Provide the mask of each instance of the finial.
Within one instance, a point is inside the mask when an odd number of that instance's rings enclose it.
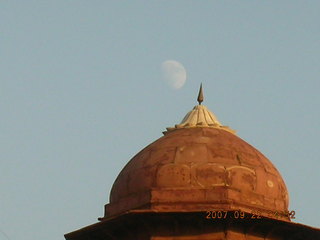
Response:
[[[201,83],[198,96],[197,100],[199,104],[200,106],[202,102],[203,102],[204,98],[203,94],[202,83]]]

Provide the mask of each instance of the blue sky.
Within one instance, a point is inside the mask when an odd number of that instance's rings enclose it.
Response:
[[[184,115],[195,105],[199,84],[203,83],[205,95],[204,104],[215,113],[221,122],[236,130],[239,136],[257,148],[271,160],[282,174],[290,193],[290,210],[296,210],[296,222],[319,227],[319,161],[320,43],[320,1],[80,1],[32,1],[1,1],[0,13],[0,200],[0,239],[63,239],[63,234],[96,222],[98,217],[103,216],[103,207],[108,201],[110,189],[117,175],[129,159],[149,143],[160,137],[165,128],[180,122]],[[183,64],[187,72],[187,83],[179,90],[172,89],[161,79],[161,62],[171,59],[176,60]]]

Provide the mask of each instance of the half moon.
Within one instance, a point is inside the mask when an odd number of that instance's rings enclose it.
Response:
[[[187,77],[186,71],[184,67],[180,62],[173,60],[167,60],[162,63],[162,68],[163,78],[168,84],[171,88],[176,89],[180,89],[185,84],[186,80],[186,75]]]

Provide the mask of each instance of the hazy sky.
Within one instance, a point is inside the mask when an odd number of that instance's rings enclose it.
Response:
[[[98,217],[103,216],[103,207],[109,200],[109,191],[117,175],[131,157],[148,144],[160,137],[165,128],[180,122],[186,113],[195,105],[199,84],[203,82],[205,98],[204,104],[216,114],[221,123],[237,130],[239,136],[257,148],[271,160],[282,174],[290,193],[290,210],[296,210],[296,221],[319,228],[320,168],[319,126],[320,80],[320,1],[212,1],[164,1],[60,1],[22,1],[1,1],[0,8],[0,211],[0,239],[23,240],[44,239],[48,240],[63,239],[63,234],[96,222]],[[187,80],[184,86],[177,90],[170,88],[162,78],[161,65],[165,60],[176,60],[183,64],[187,72]]]

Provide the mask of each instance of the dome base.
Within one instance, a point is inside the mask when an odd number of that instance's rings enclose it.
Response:
[[[129,210],[137,210],[163,212],[184,212],[207,211],[240,211],[260,217],[275,218],[286,221],[290,221],[284,202],[275,200],[269,199],[262,195],[256,194],[252,192],[240,192],[236,189],[232,189],[224,186],[220,186],[212,189],[183,189],[179,188],[165,189],[155,189],[134,194],[126,197],[117,202],[108,204],[105,205],[105,214],[104,218],[121,214]],[[266,205],[271,207],[269,208],[265,208]]]

